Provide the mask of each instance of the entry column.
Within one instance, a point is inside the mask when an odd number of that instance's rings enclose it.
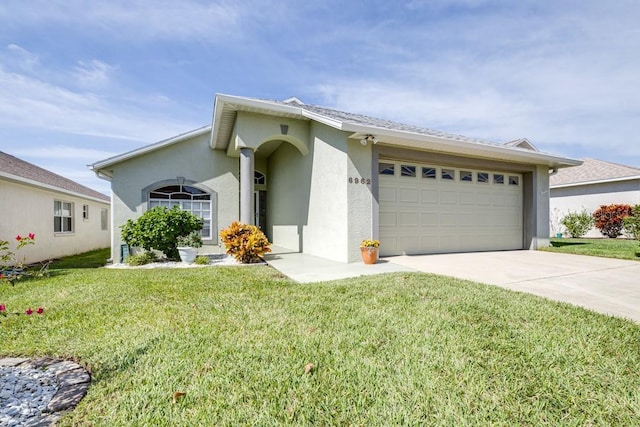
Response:
[[[240,148],[240,222],[247,224],[254,224],[255,219],[253,202],[254,192],[254,153],[252,148]]]

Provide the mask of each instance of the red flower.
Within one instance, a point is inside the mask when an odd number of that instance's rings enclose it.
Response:
[[[2,280],[3,276],[1,272],[0,275],[0,280]]]
[[[35,311],[39,314],[43,314],[44,310],[44,308],[42,307],[40,307]]]
[[[26,315],[32,315],[33,311],[31,308],[28,308],[25,312]]]
[[[17,241],[21,241],[22,239],[21,235],[17,235],[16,238]]]
[[[6,311],[6,306],[4,304],[0,304],[0,312],[5,311]]]
[[[33,233],[29,233],[29,236],[28,234],[29,239],[33,239],[31,240],[35,239],[35,234]]]

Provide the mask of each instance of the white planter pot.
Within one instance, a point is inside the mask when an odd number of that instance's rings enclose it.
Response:
[[[178,248],[179,255],[182,262],[192,264],[195,260],[197,255],[197,251],[195,248],[189,247],[178,247],[177,250]]]

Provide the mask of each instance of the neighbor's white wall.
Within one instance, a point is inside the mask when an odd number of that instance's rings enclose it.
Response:
[[[0,206],[2,206],[0,221],[0,240],[6,240],[10,242],[11,251],[15,249],[15,237],[19,234],[24,236],[34,232],[35,236],[35,245],[28,245],[17,253],[21,261],[23,256],[26,263],[33,263],[108,247],[110,240],[110,230],[101,230],[101,209],[110,209],[109,203],[87,199],[16,182],[0,180]],[[54,233],[54,200],[73,203],[74,233]],[[89,220],[82,220],[82,208],[85,204],[89,205]]]
[[[566,231],[560,223],[561,219],[569,212],[580,212],[584,210],[591,214],[602,205],[619,204],[626,204],[633,205],[640,204],[640,180],[623,181],[585,185],[551,189],[550,212],[551,235]],[[593,227],[584,237],[603,237],[599,230]]]
[[[129,219],[136,219],[147,210],[147,201],[141,189],[160,181],[174,180],[179,176],[203,185],[217,192],[217,219],[213,225],[215,231],[225,228],[232,222],[238,220],[239,204],[238,159],[228,157],[225,152],[211,149],[209,145],[210,134],[205,134],[120,163],[112,167],[113,178],[112,182],[114,221],[112,255],[115,263],[119,261],[121,240],[120,235],[120,227]],[[213,240],[205,240],[201,253],[221,251],[218,237]]]

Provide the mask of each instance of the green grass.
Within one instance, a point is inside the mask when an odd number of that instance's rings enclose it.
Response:
[[[90,268],[97,268],[105,265],[110,256],[110,248],[104,248],[72,256],[66,257],[56,260],[50,265],[49,269]]]
[[[332,425],[440,425],[444,426],[487,425],[636,425],[640,416],[640,324],[498,288],[433,275],[400,273],[306,285],[295,284],[267,266],[143,270],[75,269],[53,271],[51,277],[0,287],[0,302],[12,309],[43,305],[47,311],[41,316],[9,316],[0,323],[1,356],[52,356],[77,359],[91,369],[94,378],[87,397],[59,425],[139,426]],[[173,392],[187,393],[173,404]],[[315,365],[311,372],[305,373],[306,364]]]
[[[636,251],[640,250],[640,244],[637,240],[619,239],[592,239],[555,238],[551,239],[552,246],[540,250],[555,252],[585,255],[612,258],[635,260],[640,260],[636,255]]]

